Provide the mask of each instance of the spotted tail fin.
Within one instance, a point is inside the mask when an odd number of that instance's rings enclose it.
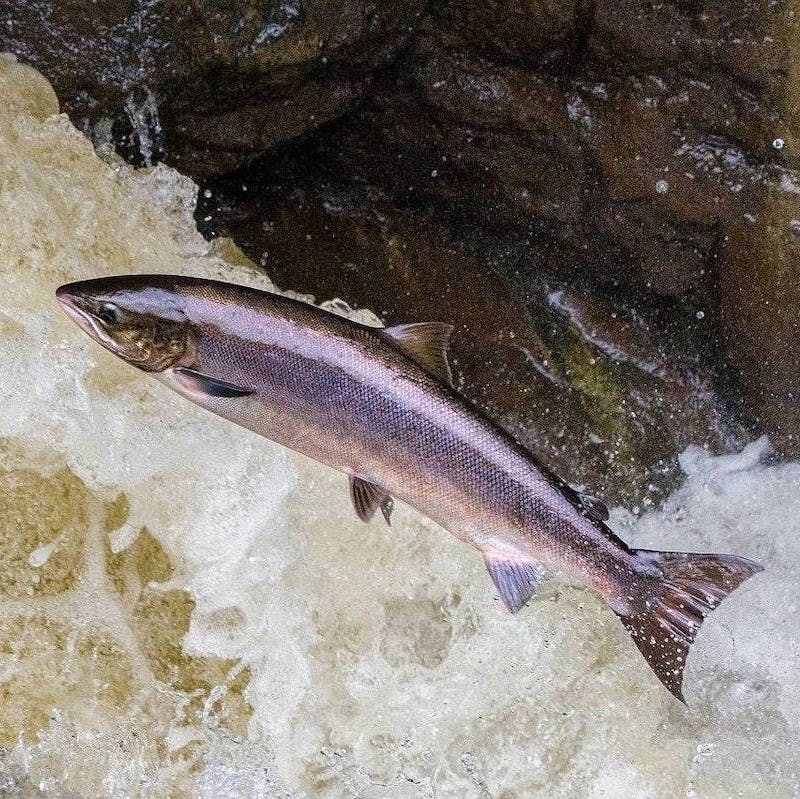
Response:
[[[689,649],[705,617],[731,592],[749,577],[763,569],[757,564],[739,556],[665,552],[638,550],[635,554],[644,561],[660,569],[661,576],[645,576],[639,586],[643,598],[637,602],[639,608],[628,615],[618,613],[622,622],[652,669],[667,689],[681,701],[685,702],[682,691],[683,673]]]

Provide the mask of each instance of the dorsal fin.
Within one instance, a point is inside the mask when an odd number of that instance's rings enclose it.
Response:
[[[379,332],[391,341],[396,347],[426,370],[452,387],[453,383],[452,374],[447,356],[448,349],[453,326],[448,324],[436,322],[422,322],[395,326],[383,329]]]
[[[379,507],[387,523],[391,526],[391,514],[393,507],[392,497],[380,487],[355,475],[349,475],[349,483],[351,500],[358,516],[363,522],[369,522]]]

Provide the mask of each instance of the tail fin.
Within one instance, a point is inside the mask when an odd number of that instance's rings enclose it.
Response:
[[[689,649],[705,617],[732,591],[753,574],[763,570],[758,564],[738,556],[663,552],[639,550],[635,553],[644,561],[660,569],[661,576],[644,577],[639,586],[642,592],[638,610],[629,615],[617,614],[652,669],[667,689],[681,701],[685,703],[682,691],[682,677]]]

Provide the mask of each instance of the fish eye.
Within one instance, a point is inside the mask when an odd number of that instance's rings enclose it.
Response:
[[[98,319],[107,324],[113,324],[119,321],[120,316],[119,309],[115,304],[108,302],[104,302],[100,306],[97,312]]]

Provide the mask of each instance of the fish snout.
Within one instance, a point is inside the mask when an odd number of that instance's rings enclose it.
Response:
[[[57,300],[62,307],[69,312],[71,310],[77,308],[75,300],[77,299],[71,290],[72,284],[66,284],[57,288],[55,293]]]
[[[81,304],[82,296],[79,292],[75,290],[75,284],[66,284],[57,288],[56,293],[56,299],[63,309],[83,331],[93,338],[97,339],[99,335],[97,327],[93,322],[90,315],[83,309]]]

